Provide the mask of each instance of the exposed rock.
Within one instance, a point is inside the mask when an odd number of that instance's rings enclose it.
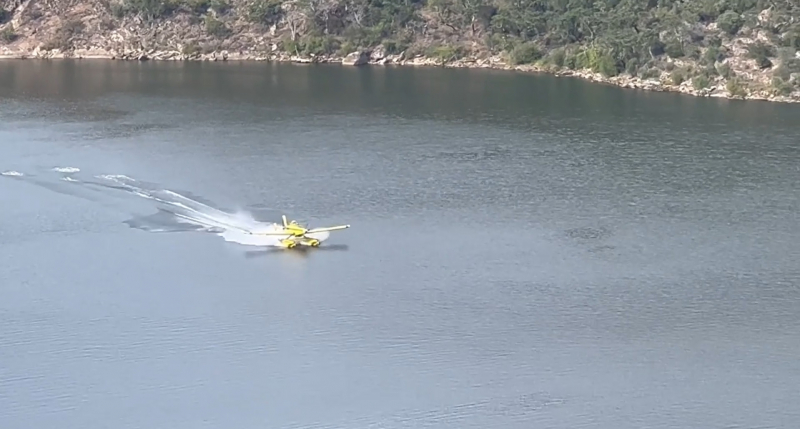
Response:
[[[347,65],[358,66],[363,65],[368,63],[370,59],[370,53],[366,51],[357,51],[346,55],[342,60],[342,64]]]
[[[384,59],[385,59],[386,55],[384,46],[383,45],[379,45],[370,53],[369,57],[369,61],[373,63],[377,63]]]
[[[387,64],[398,64],[402,62],[405,54],[405,52],[401,52],[400,54],[392,55],[387,55],[385,59]]]

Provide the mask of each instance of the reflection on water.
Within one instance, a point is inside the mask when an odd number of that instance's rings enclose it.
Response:
[[[222,62],[146,62],[90,60],[33,61],[4,61],[0,70],[0,95],[14,99],[61,101],[63,118],[76,116],[86,121],[117,117],[126,113],[104,105],[96,110],[87,101],[130,94],[248,103],[254,106],[272,105],[287,110],[308,109],[322,113],[349,112],[380,113],[398,119],[414,117],[465,122],[473,120],[507,120],[513,118],[517,126],[539,128],[553,120],[598,123],[615,120],[620,130],[651,127],[666,133],[682,132],[688,125],[710,133],[725,132],[732,123],[755,130],[767,131],[793,126],[800,107],[766,102],[743,102],[712,98],[698,98],[677,94],[624,90],[571,78],[559,78],[500,71],[387,66],[351,69],[340,65],[288,65],[272,63]]]

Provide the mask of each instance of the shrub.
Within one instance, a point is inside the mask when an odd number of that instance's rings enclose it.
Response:
[[[595,72],[600,73],[607,77],[615,76],[620,72],[617,68],[616,61],[607,53],[605,53],[595,48],[590,48],[581,52],[576,55],[576,67],[578,68],[591,70]]]
[[[685,69],[681,68],[677,69],[675,69],[670,75],[670,79],[672,82],[672,84],[678,86],[682,84],[687,78],[687,73]]]
[[[762,69],[772,67],[773,64],[769,57],[775,57],[776,53],[775,50],[770,46],[760,41],[752,44],[748,45],[748,57],[755,60],[758,66]]]
[[[774,77],[772,81],[772,85],[774,92],[778,95],[787,96],[791,94],[794,89],[793,85],[789,82],[778,77]]]
[[[13,27],[14,26],[10,24],[4,28],[0,33],[0,41],[6,43],[10,43],[16,40],[18,37]]]
[[[713,66],[717,61],[721,61],[724,57],[721,52],[719,48],[714,46],[710,46],[712,47],[707,48],[703,55],[702,60],[704,64]]]
[[[321,55],[332,54],[338,51],[342,45],[339,40],[331,36],[307,36],[302,39],[302,53],[306,55]]]
[[[774,78],[777,78],[783,81],[789,81],[791,77],[791,73],[788,67],[782,64],[775,68],[775,69],[772,74]]]
[[[724,78],[729,79],[733,77],[734,75],[733,71],[729,65],[730,64],[724,63],[719,63],[719,64],[715,66],[715,68],[718,74]]]
[[[427,56],[436,59],[442,63],[446,63],[464,57],[466,53],[463,47],[458,46],[442,45],[430,47],[427,51]]]
[[[246,19],[251,22],[266,25],[272,25],[278,22],[284,14],[279,0],[256,0],[248,6],[245,15]]]
[[[286,38],[281,41],[281,46],[284,51],[291,54],[299,55],[302,49],[302,45],[296,40],[291,40],[290,38]]]
[[[184,45],[182,49],[182,53],[187,56],[190,56],[198,54],[202,51],[201,47],[194,42],[190,42],[185,45]]]
[[[665,50],[666,54],[671,58],[680,58],[685,55],[683,47],[681,43],[677,41],[671,41],[665,45]]]
[[[209,15],[205,16],[205,22],[206,32],[210,35],[222,38],[226,37],[231,34],[231,30],[221,21]]]
[[[509,60],[512,65],[529,64],[534,62],[542,58],[542,53],[536,44],[530,42],[527,42],[516,45],[509,54]]]
[[[630,60],[625,63],[625,70],[628,74],[632,76],[636,76],[639,69],[639,61],[635,58]]]
[[[217,13],[221,15],[226,13],[231,10],[231,5],[225,0],[210,0],[210,8]]]
[[[730,79],[726,84],[726,88],[730,95],[736,97],[746,97],[747,93],[744,83],[739,80],[739,78],[735,78]]]
[[[549,53],[547,57],[547,62],[558,67],[564,67],[566,60],[566,50],[563,48],[557,48]]]
[[[126,2],[123,6],[121,12],[125,14],[130,13],[139,14],[146,20],[153,20],[165,17],[175,11],[178,5],[174,0],[126,0]]]
[[[737,13],[729,10],[720,15],[717,21],[718,27],[730,35],[734,35],[737,34],[744,24],[743,18]]]
[[[656,79],[660,78],[661,74],[660,70],[656,68],[649,68],[645,66],[639,70],[639,76],[643,79]]]
[[[698,75],[692,79],[692,83],[693,87],[697,90],[701,90],[709,87],[710,83],[710,81],[708,77],[704,75]]]

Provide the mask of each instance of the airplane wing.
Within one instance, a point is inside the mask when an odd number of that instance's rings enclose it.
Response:
[[[263,230],[257,231],[248,231],[249,234],[256,235],[281,236],[291,236],[291,234],[277,224],[272,224]]]
[[[350,225],[340,225],[342,226],[324,227],[318,228],[314,228],[308,231],[306,234],[310,234],[323,232],[327,232],[337,230],[346,229],[350,227]]]
[[[249,232],[250,234],[255,235],[262,235],[281,236],[291,236],[291,234],[289,234],[283,231],[272,231],[268,232]]]

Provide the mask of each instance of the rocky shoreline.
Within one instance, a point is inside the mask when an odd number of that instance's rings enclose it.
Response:
[[[404,54],[386,55],[381,48],[354,52],[345,56],[314,56],[306,57],[294,55],[274,49],[271,53],[215,51],[208,53],[197,53],[189,54],[176,50],[132,50],[116,51],[99,48],[83,49],[75,49],[68,52],[61,52],[57,49],[46,51],[36,48],[28,52],[11,51],[6,47],[0,47],[0,59],[93,59],[139,61],[260,61],[311,64],[333,63],[354,66],[378,65],[391,66],[422,66],[452,68],[481,68],[553,75],[559,77],[574,77],[598,83],[633,89],[660,92],[675,92],[700,97],[711,97],[742,100],[755,100],[786,103],[800,103],[800,96],[796,93],[791,96],[779,96],[768,90],[757,91],[745,89],[744,93],[732,94],[726,87],[726,81],[719,77],[704,89],[696,89],[689,80],[677,85],[671,82],[668,72],[664,72],[658,77],[644,79],[625,74],[609,77],[587,70],[574,70],[536,65],[510,65],[499,56],[484,58],[469,57],[445,62],[438,59],[417,55],[407,59]]]

